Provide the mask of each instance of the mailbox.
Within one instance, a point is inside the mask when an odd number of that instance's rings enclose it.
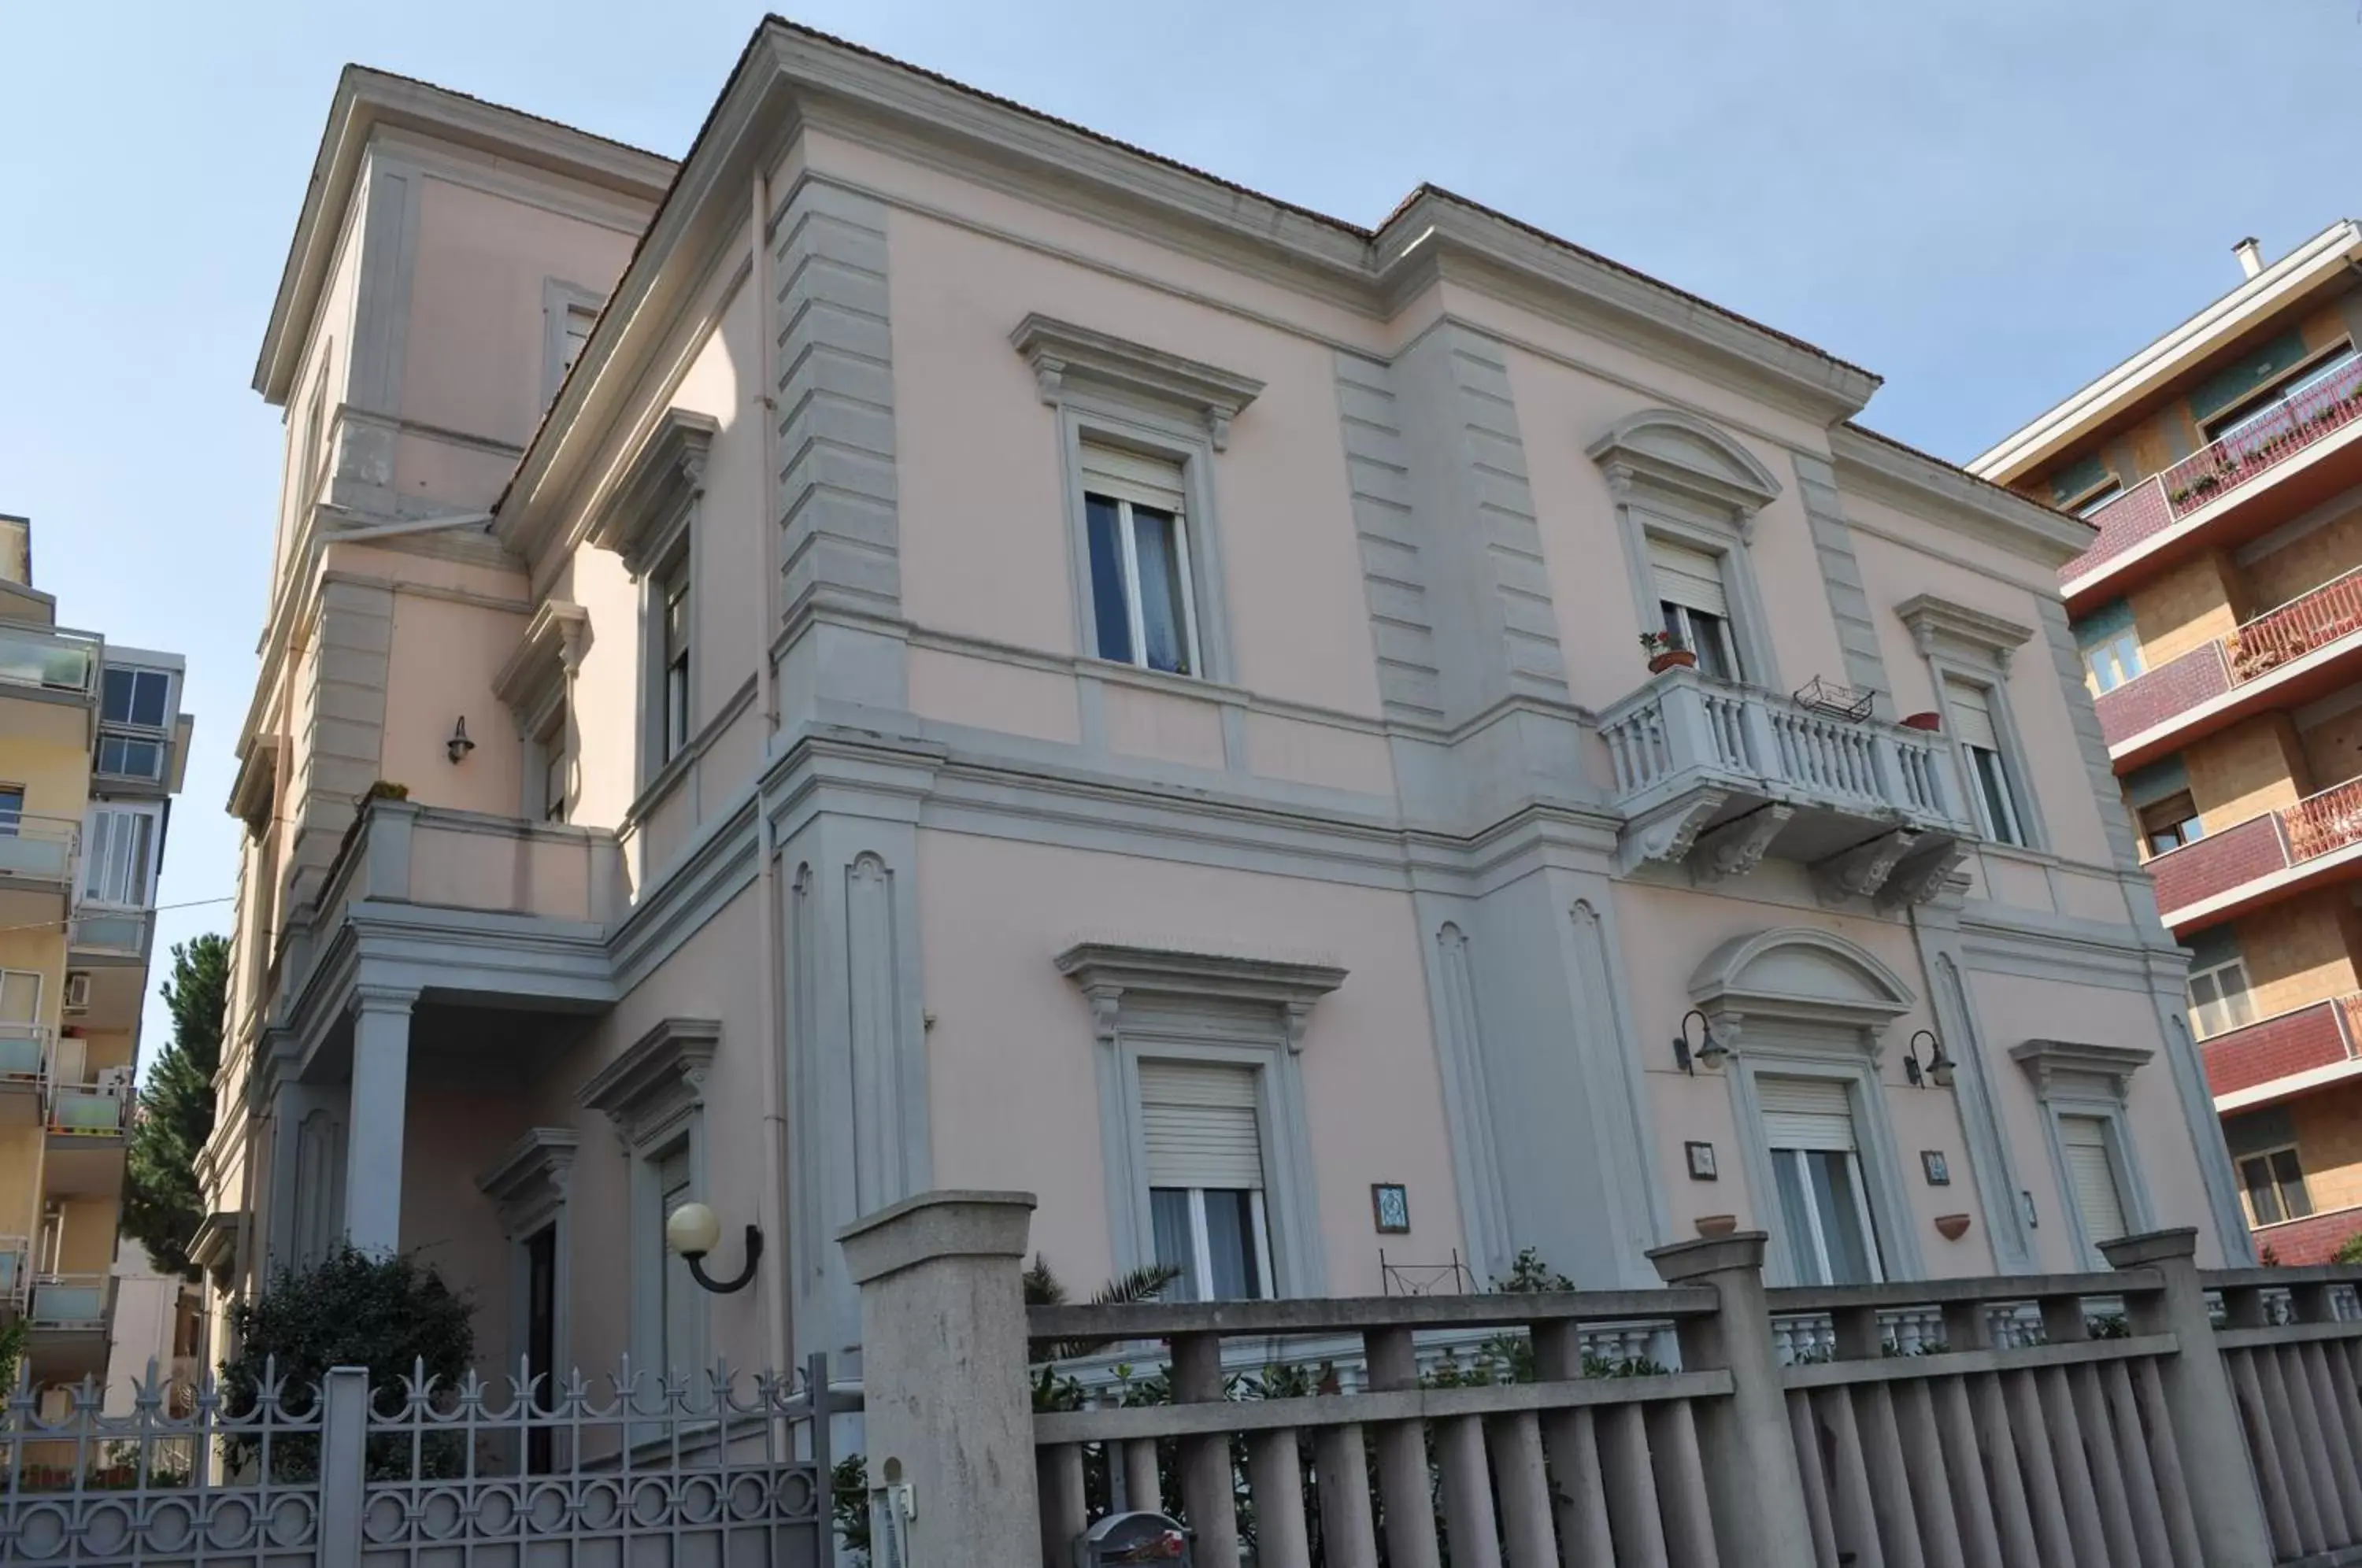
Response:
[[[1175,1564],[1187,1568],[1194,1562],[1187,1532],[1177,1521],[1158,1512],[1126,1512],[1108,1515],[1076,1540],[1076,1568],[1103,1568],[1121,1564]]]

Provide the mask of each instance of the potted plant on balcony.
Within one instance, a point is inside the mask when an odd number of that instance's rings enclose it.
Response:
[[[1915,712],[1904,716],[1900,722],[1903,726],[1928,733],[1938,733],[1941,729],[1941,712],[1930,710]]]
[[[1648,669],[1652,676],[1674,668],[1694,668],[1697,662],[1694,652],[1683,646],[1678,637],[1670,631],[1641,632],[1639,640],[1648,657]]]

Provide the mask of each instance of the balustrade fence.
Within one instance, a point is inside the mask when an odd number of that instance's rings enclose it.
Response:
[[[0,1562],[112,1568],[820,1568],[833,1562],[829,1418],[860,1407],[829,1386],[825,1359],[814,1357],[801,1380],[714,1373],[662,1378],[624,1371],[609,1380],[537,1375],[445,1384],[419,1375],[373,1390],[361,1368],[332,1370],[317,1388],[270,1382],[252,1397],[235,1398],[209,1376],[190,1387],[150,1368],[127,1414],[103,1414],[100,1389],[86,1383],[60,1408],[20,1384],[0,1417]]]
[[[2110,1272],[1766,1291],[1760,1233],[1684,1243],[1652,1253],[1664,1290],[1021,1309],[1022,1196],[965,1194],[913,1199],[861,1229],[865,1364],[933,1390],[932,1408],[869,1388],[868,1465],[899,1477],[910,1562],[1076,1562],[1075,1540],[1112,1513],[1152,1509],[1183,1521],[1201,1568],[1559,1568],[1564,1563],[1984,1568],[2202,1568],[2362,1560],[2362,1336],[2351,1268],[2200,1273],[2188,1229],[2109,1242]],[[1661,1323],[1662,1358],[1585,1356],[1584,1337],[1596,1328]],[[1131,1354],[1131,1378],[1091,1391],[1065,1376],[1061,1356]],[[1434,1336],[1476,1334],[1478,1353],[1440,1366],[1421,1350]],[[1032,1435],[1032,1474],[977,1434]],[[1359,1374],[1296,1352],[1357,1342]]]

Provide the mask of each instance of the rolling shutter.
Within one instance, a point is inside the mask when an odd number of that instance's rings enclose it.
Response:
[[[1194,1064],[1142,1061],[1138,1069],[1149,1187],[1155,1188],[1262,1189],[1264,1182],[1257,1114],[1257,1088],[1253,1069]]]
[[[1173,461],[1087,442],[1081,448],[1081,463],[1086,491],[1177,514],[1185,509],[1182,465]]]
[[[2074,1201],[2089,1239],[2095,1243],[2125,1236],[2127,1228],[2114,1168],[2108,1154],[2103,1122],[2095,1117],[2061,1116],[2060,1131]]]
[[[1755,1083],[1768,1144],[1772,1149],[1852,1151],[1857,1148],[1848,1092],[1842,1080],[1763,1077]]]
[[[1958,738],[1964,744],[1998,754],[2001,750],[1992,712],[1989,693],[1985,689],[1963,681],[1948,679],[1945,683],[1951,721]]]
[[[1650,563],[1659,599],[1727,620],[1729,613],[1718,558],[1714,555],[1651,536],[1648,540]]]

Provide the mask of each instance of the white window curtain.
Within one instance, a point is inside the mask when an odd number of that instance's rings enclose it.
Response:
[[[2106,1124],[2100,1117],[2061,1116],[2059,1128],[2073,1198],[2088,1237],[2095,1243],[2117,1239],[2128,1232],[2124,1206],[2107,1144]]]

